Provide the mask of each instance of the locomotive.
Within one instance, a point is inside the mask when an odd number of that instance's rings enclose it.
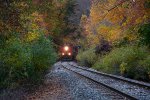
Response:
[[[63,60],[61,61],[66,60],[76,61],[76,57],[78,53],[78,47],[76,46],[74,46],[70,44],[66,44],[60,47],[60,55],[59,53],[60,58],[59,56],[60,60]]]

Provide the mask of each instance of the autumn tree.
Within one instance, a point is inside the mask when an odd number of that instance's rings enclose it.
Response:
[[[98,0],[94,0],[92,3],[91,11],[89,19],[90,20],[90,24],[88,24],[88,26],[87,30],[89,30],[89,37],[94,36],[95,39],[95,42],[93,43],[99,43],[99,38],[100,40],[102,36],[103,37],[110,42],[114,44],[118,43],[120,41],[124,40],[125,38],[129,40],[130,41],[136,41],[138,37],[137,33],[139,25],[146,23],[148,23],[149,15],[149,9],[146,5],[148,1],[149,0],[118,0],[108,0],[110,1],[104,0],[100,1]],[[95,37],[98,37],[98,39],[96,38]],[[92,40],[91,38],[90,41]]]

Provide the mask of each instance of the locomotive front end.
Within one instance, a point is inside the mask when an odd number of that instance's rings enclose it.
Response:
[[[58,59],[62,60],[66,60],[75,61],[76,60],[76,56],[78,52],[78,48],[77,50],[76,46],[69,44],[65,45],[64,45],[60,47],[60,53],[59,51],[60,58]]]
[[[62,52],[61,55],[65,57],[65,56],[69,56],[69,58],[72,54],[72,48],[69,46],[65,46],[62,48]]]

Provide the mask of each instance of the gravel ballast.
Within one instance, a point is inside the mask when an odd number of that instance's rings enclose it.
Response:
[[[34,93],[30,94],[27,98],[27,99],[38,100],[110,100],[110,98],[104,95],[101,90],[99,90],[96,84],[94,84],[88,80],[84,79],[80,77],[76,74],[72,72],[70,72],[63,68],[60,64],[61,63],[56,63],[51,70],[46,76],[45,83],[44,81],[45,85],[40,88]]]
[[[79,68],[75,67],[78,66],[76,63],[70,63],[75,65],[76,66],[68,66],[68,63],[66,62],[62,64],[66,64],[66,66],[70,68],[71,67],[71,71],[72,70],[76,71],[83,75],[87,76],[99,82],[110,86],[111,87],[112,87],[118,90],[131,95],[141,100],[150,100],[150,90],[146,87],[142,87],[135,84],[132,84],[131,82],[131,84],[125,81],[114,79],[110,77],[106,77],[106,76],[100,74],[92,73],[89,71],[83,70]],[[143,84],[143,82],[139,82],[137,83]],[[150,84],[146,85],[149,86],[149,85]],[[90,68],[89,70],[91,70]]]

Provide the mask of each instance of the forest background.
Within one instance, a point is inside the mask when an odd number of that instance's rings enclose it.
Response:
[[[2,0],[0,3],[0,77],[0,88],[4,88],[17,87],[21,85],[28,84],[39,84],[42,80],[46,71],[50,67],[55,63],[58,58],[58,47],[64,43],[71,43],[75,45],[80,45],[81,47],[79,54],[77,58],[80,64],[89,67],[105,72],[113,74],[120,75],[131,78],[146,81],[150,81],[150,13],[150,0],[91,0],[43,0]]]

